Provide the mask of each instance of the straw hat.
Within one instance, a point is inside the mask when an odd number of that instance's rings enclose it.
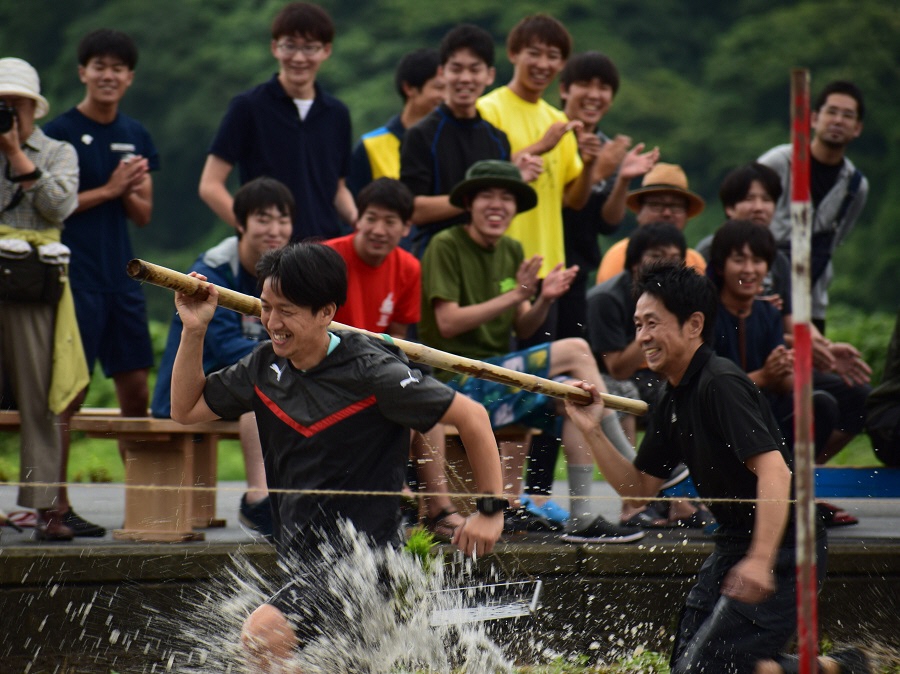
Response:
[[[518,214],[527,211],[535,207],[537,203],[537,195],[534,189],[524,181],[518,168],[513,164],[507,161],[497,160],[483,160],[475,163],[468,169],[463,180],[454,187],[449,196],[449,200],[451,204],[460,208],[465,208],[465,198],[474,194],[483,189],[498,187],[509,190],[515,197]]]
[[[688,180],[684,171],[679,165],[659,162],[643,177],[641,188],[629,192],[626,198],[626,204],[631,211],[636,212],[640,211],[642,199],[649,194],[658,193],[674,193],[684,196],[688,203],[687,208],[687,218],[691,218],[704,211],[705,203],[701,197],[688,189]]]
[[[35,114],[36,120],[43,117],[49,112],[49,103],[40,93],[40,81],[37,71],[27,62],[18,58],[9,57],[0,59],[0,95],[9,95],[26,97],[36,101]]]

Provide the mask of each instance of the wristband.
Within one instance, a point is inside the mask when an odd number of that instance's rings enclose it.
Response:
[[[40,168],[36,167],[32,172],[16,176],[11,176],[9,171],[10,167],[7,164],[6,171],[6,178],[13,183],[18,183],[27,182],[39,179],[43,174]]]

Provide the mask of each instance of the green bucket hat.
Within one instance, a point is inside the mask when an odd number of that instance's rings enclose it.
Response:
[[[515,197],[518,214],[530,210],[537,205],[537,194],[533,188],[524,181],[518,168],[513,164],[507,161],[497,160],[483,160],[475,163],[468,169],[463,180],[454,187],[449,196],[450,204],[460,208],[465,208],[465,198],[474,194],[480,190],[497,187],[509,190]]]

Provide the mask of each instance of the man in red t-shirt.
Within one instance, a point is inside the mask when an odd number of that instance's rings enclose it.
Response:
[[[420,312],[420,265],[415,257],[397,245],[410,230],[413,197],[408,188],[397,180],[381,178],[374,181],[361,190],[357,198],[358,216],[353,234],[322,242],[337,250],[348,265],[348,301],[336,312],[335,321],[374,332],[385,333],[398,338],[406,338],[409,325],[418,323]]]
[[[336,322],[400,338],[406,338],[409,326],[418,322],[420,315],[421,272],[419,260],[399,246],[400,241],[409,233],[414,203],[413,193],[402,182],[388,178],[379,178],[362,189],[355,200],[359,214],[353,234],[322,242],[336,250],[344,259],[348,268],[347,302],[339,308],[334,318]],[[425,434],[414,433],[411,450],[417,462],[417,475],[429,493],[440,494],[426,498],[426,525],[438,538],[448,540],[464,520],[453,508],[447,492],[444,468],[444,435],[442,426],[438,425]]]

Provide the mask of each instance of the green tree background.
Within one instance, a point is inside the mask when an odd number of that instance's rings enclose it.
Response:
[[[900,191],[892,190],[900,163],[900,119],[895,92],[900,81],[900,5],[876,0],[737,0],[728,4],[699,1],[554,0],[510,2],[464,0],[448,3],[437,0],[330,0],[321,4],[333,15],[338,30],[333,55],[319,73],[322,83],[351,107],[355,136],[383,123],[401,105],[392,85],[393,67],[403,53],[422,46],[436,46],[446,29],[464,20],[487,28],[496,37],[498,84],[506,82],[511,74],[503,46],[506,31],[523,15],[541,10],[560,18],[573,34],[576,50],[598,49],[612,56],[624,80],[614,107],[602,123],[606,133],[623,133],[661,148],[663,159],[684,165],[693,188],[708,200],[708,208],[687,230],[689,243],[695,243],[723,220],[717,197],[718,184],[726,171],[789,139],[789,70],[798,66],[811,68],[813,90],[840,76],[856,80],[866,93],[868,110],[863,135],[849,153],[871,181],[870,201],[848,243],[837,253],[833,301],[868,310],[894,310],[900,303],[895,265],[900,259],[900,239],[893,232],[900,215]],[[161,154],[163,168],[155,177],[155,211],[152,224],[133,233],[137,255],[180,270],[229,231],[198,199],[197,183],[208,146],[231,96],[269,78],[277,67],[268,49],[270,20],[285,2],[270,0],[109,0],[35,1],[0,3],[0,40],[3,55],[24,57],[37,67],[55,116],[79,101],[83,91],[76,75],[75,48],[82,34],[97,27],[115,27],[133,35],[141,51],[135,82],[122,108],[150,128]],[[147,289],[153,317],[168,321],[172,298],[167,291]],[[557,103],[555,87],[548,97]]]

